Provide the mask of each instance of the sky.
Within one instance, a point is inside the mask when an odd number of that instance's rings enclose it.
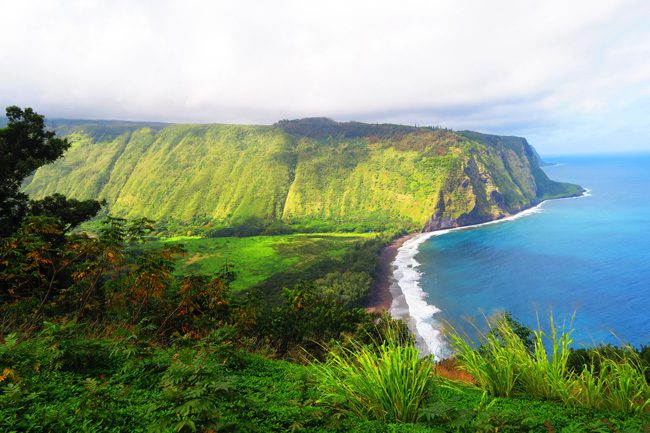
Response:
[[[342,121],[350,120],[439,126],[526,137],[543,154],[650,151],[650,0],[513,0],[285,1],[107,0],[101,1],[55,0],[0,0],[0,104],[28,106],[51,118],[116,119],[200,123],[241,123],[270,124],[280,119],[323,116]]]

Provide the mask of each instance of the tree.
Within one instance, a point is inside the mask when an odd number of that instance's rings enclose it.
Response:
[[[102,205],[94,200],[80,201],[67,199],[59,194],[42,200],[30,202],[29,197],[20,190],[23,180],[41,166],[54,161],[63,155],[70,145],[67,140],[56,137],[55,132],[46,130],[44,117],[36,113],[30,108],[21,109],[13,105],[6,108],[7,126],[0,129],[0,237],[9,236],[17,231],[27,214],[53,216],[60,220],[64,229],[68,230],[83,221],[96,215]]]
[[[368,295],[372,280],[369,274],[365,272],[332,272],[315,281],[315,285],[319,288],[322,295],[330,300],[347,308],[362,307]]]
[[[87,200],[80,201],[75,199],[69,199],[61,194],[56,193],[52,195],[39,200],[30,201],[29,206],[28,213],[32,215],[45,216],[56,218],[60,223],[64,232],[67,232],[98,213],[105,201]]]

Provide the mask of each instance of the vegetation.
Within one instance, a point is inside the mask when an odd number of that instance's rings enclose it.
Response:
[[[39,167],[58,159],[70,145],[65,139],[57,138],[54,132],[45,130],[44,116],[39,115],[29,108],[24,110],[12,105],[6,109],[7,123],[6,127],[0,129],[0,236],[5,236],[12,233],[18,228],[25,217],[29,215],[45,215],[59,219],[63,223],[66,230],[74,227],[84,220],[96,215],[100,206],[98,202],[91,200],[81,202],[76,200],[70,201],[58,194],[35,201],[29,200],[28,196],[20,190],[22,181]]]
[[[304,119],[297,121],[284,121],[272,126],[214,125],[176,125],[112,123],[55,123],[56,130],[69,139],[71,146],[65,157],[38,170],[24,185],[24,191],[37,198],[56,193],[79,199],[105,199],[111,215],[133,219],[144,217],[159,221],[165,235],[233,236],[301,232],[344,231],[387,231],[420,230],[435,216],[436,220],[430,226],[484,221],[519,210],[546,198],[576,194],[582,190],[577,186],[553,182],[541,171],[537,155],[524,139],[455,132],[436,128],[417,128],[395,125],[370,125],[356,122],[338,123],[324,119]]]
[[[161,346],[151,341],[146,327],[113,329],[111,336],[89,332],[85,325],[69,323],[61,325],[50,324],[29,338],[6,336],[0,347],[0,364],[4,369],[0,386],[0,431],[94,432],[213,431],[248,432],[484,432],[644,432],[650,422],[647,416],[573,406],[525,397],[494,398],[470,384],[450,382],[438,376],[431,376],[415,422],[381,421],[384,413],[371,401],[359,417],[346,406],[334,404],[329,388],[322,388],[321,364],[297,364],[250,353],[226,326],[200,340],[180,338]],[[383,356],[393,359],[401,356],[386,352]]]
[[[379,248],[393,236],[388,233],[283,233],[299,226],[259,220],[260,209],[267,209],[265,184],[257,201],[250,198],[221,221],[235,221],[243,215],[257,215],[253,226],[275,236],[197,238],[190,236],[151,240],[151,235],[160,232],[151,220],[104,215],[93,223],[94,235],[73,229],[99,211],[100,202],[71,199],[57,194],[30,202],[13,187],[26,173],[5,169],[0,180],[7,201],[23,201],[0,237],[0,430],[10,432],[289,432],[557,432],[646,431],[650,428],[650,396],[647,378],[650,349],[611,348],[571,351],[570,330],[530,331],[508,315],[485,333],[481,346],[453,335],[458,357],[444,361],[421,356],[405,324],[364,308]],[[468,183],[457,173],[444,182],[453,185],[453,196],[490,207],[483,194],[468,193],[477,172],[486,178],[482,191],[490,191],[488,161],[500,145],[491,150],[442,130],[335,123],[322,120],[284,123],[262,130],[279,150],[289,145],[288,156],[311,161],[288,172],[293,179],[283,209],[301,209],[300,216],[321,215],[319,222],[302,221],[310,229],[344,220],[354,229],[355,219],[329,213],[326,206],[302,198],[317,195],[313,188],[296,183],[328,166],[331,186],[380,154],[407,167],[422,162],[429,170],[448,169],[463,160]],[[171,155],[190,169],[193,164],[175,150],[185,145],[206,153],[202,134],[224,134],[222,143],[242,143],[244,153],[278,156],[270,147],[252,145],[260,138],[258,127],[187,127],[101,123],[83,132],[66,123],[73,147],[92,164],[135,168],[145,154]],[[0,130],[0,146],[24,146],[9,133],[31,124],[27,138],[37,138],[5,164],[46,164],[68,145],[44,129],[42,118],[30,110],[17,110],[8,127]],[[120,170],[78,178],[81,191],[94,184],[114,210],[132,176]],[[432,160],[416,159],[421,136],[449,138],[453,143]],[[403,213],[402,202],[393,208],[377,206],[376,221],[416,221],[417,209]],[[346,172],[345,158],[329,160],[332,147],[365,155]],[[528,147],[516,139],[502,139],[514,158]],[[520,197],[489,194],[495,201],[530,200],[519,183]],[[253,177],[259,171],[242,160],[231,165]],[[378,185],[390,193],[393,180],[402,189],[404,179],[387,177]],[[367,205],[387,201],[376,192],[360,200]],[[96,152],[91,136],[108,143],[106,152]],[[243,234],[237,226],[223,226],[217,234]],[[54,143],[58,150],[46,158],[33,157]],[[276,164],[269,179],[286,175],[281,164]],[[148,139],[145,147],[128,145]],[[409,177],[409,189],[420,180]],[[52,170],[68,168],[69,160]],[[164,144],[166,133],[176,138]],[[386,144],[399,137],[399,145]]]
[[[419,351],[412,340],[401,337],[400,328],[389,325],[383,341],[375,346],[365,345],[358,341],[351,341],[348,346],[338,344],[329,354],[325,363],[315,365],[321,385],[323,400],[335,407],[341,407],[363,420],[378,420],[386,422],[416,422],[421,408],[432,389],[433,367],[432,359],[421,357]]]
[[[363,292],[359,294],[360,299],[364,298],[370,285],[370,278],[374,268],[376,254],[389,237],[372,233],[368,234],[336,233],[315,233],[267,236],[202,238],[198,237],[176,237],[148,242],[149,247],[182,244],[187,254],[178,258],[176,274],[198,274],[209,275],[219,270],[225,265],[231,265],[236,271],[237,278],[231,283],[234,290],[250,289],[255,287],[270,289],[274,287],[291,286],[302,280],[313,280],[331,273],[332,275],[317,284],[321,287],[342,284],[341,274],[350,273],[362,274],[354,281]]]
[[[481,346],[476,348],[467,338],[452,333],[452,339],[461,367],[469,373],[479,386],[491,395],[499,397],[508,397],[517,394],[539,399],[559,401],[568,406],[581,406],[590,409],[604,409],[635,413],[646,412],[650,404],[650,388],[646,376],[649,364],[641,359],[638,352],[628,346],[621,349],[593,349],[588,360],[570,363],[572,356],[571,345],[571,329],[557,328],[551,316],[551,329],[548,335],[541,329],[533,331],[532,347],[526,345],[512,319],[502,318],[489,326],[489,331],[481,334]]]

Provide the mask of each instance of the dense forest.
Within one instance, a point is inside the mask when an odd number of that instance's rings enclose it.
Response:
[[[650,430],[650,348],[610,347],[572,350],[570,326],[532,331],[507,314],[489,323],[474,341],[449,329],[455,357],[443,360],[422,355],[405,324],[365,308],[380,249],[405,229],[422,228],[432,216],[410,205],[426,192],[434,192],[431,210],[440,204],[440,191],[454,191],[443,215],[468,215],[475,209],[504,212],[559,192],[574,194],[579,187],[556,184],[541,175],[536,154],[519,140],[498,139],[493,148],[472,134],[392,125],[337,124],[329,121],[279,122],[275,127],[183,126],[107,126],[104,135],[70,124],[49,132],[42,116],[29,109],[9,107],[7,125],[0,132],[0,431],[87,432],[286,432],[637,432]],[[209,153],[225,167],[214,179],[223,181],[226,170],[242,179],[228,183],[210,205],[213,214],[201,214],[205,193],[182,209],[179,204],[196,185],[186,183],[176,202],[171,187],[182,178],[205,180],[194,164]],[[328,196],[318,205],[313,191],[337,191],[337,182],[365,179],[358,170],[381,171],[382,164],[397,164],[404,176],[384,179],[377,187],[392,203],[398,190],[412,192],[388,211],[379,193],[348,198]],[[377,234],[358,224],[363,206],[333,216],[328,210],[347,203],[375,206],[368,218]],[[280,161],[274,166],[229,159],[223,153],[236,144],[242,154]],[[244,221],[255,215],[281,216],[259,222],[260,232],[242,233]],[[212,222],[221,238],[200,238],[186,235]],[[465,184],[460,174],[473,170],[483,174]],[[498,159],[502,171],[509,160],[508,177],[489,168]],[[454,204],[472,190],[474,205]],[[215,146],[206,146],[196,135],[213,136]],[[424,135],[435,144],[417,152]],[[283,209],[276,209],[272,197],[283,197]],[[190,216],[195,212],[205,218],[199,226]],[[162,189],[145,203],[151,188]],[[295,231],[314,232],[285,234],[285,224]],[[462,166],[456,177],[446,170]],[[160,163],[170,179],[157,172]],[[161,222],[150,217],[175,216]],[[377,139],[353,141],[372,134]],[[267,233],[275,222],[278,234]],[[187,236],[164,237],[173,232]],[[293,181],[273,183],[274,178]]]

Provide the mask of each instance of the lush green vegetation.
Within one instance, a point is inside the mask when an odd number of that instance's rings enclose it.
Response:
[[[537,177],[535,153],[521,139],[388,125],[340,124],[321,119],[281,123],[271,128],[216,126],[192,127],[103,123],[91,126],[61,125],[72,142],[72,157],[35,175],[32,187],[59,170],[66,170],[58,187],[82,194],[92,190],[119,210],[120,199],[146,210],[139,195],[123,196],[133,178],[142,175],[143,189],[161,187],[157,201],[170,196],[164,215],[175,215],[161,232],[146,218],[104,217],[93,222],[94,234],[72,230],[97,212],[101,203],[54,195],[31,201],[17,189],[28,170],[53,160],[70,144],[45,131],[41,116],[17,109],[7,128],[0,129],[0,149],[23,149],[0,169],[0,204],[12,211],[0,239],[0,430],[11,432],[257,432],[637,432],[650,430],[649,349],[605,348],[570,350],[570,331],[550,329],[550,344],[542,330],[530,331],[507,315],[487,329],[480,346],[455,334],[456,358],[445,361],[422,357],[404,323],[364,309],[379,249],[394,235],[362,232],[377,222],[397,230],[422,221],[428,214],[408,204],[431,196],[441,215],[459,217],[515,208],[554,192],[537,188],[545,182],[566,193],[568,188]],[[227,216],[200,214],[209,195],[182,172],[193,169],[194,158],[211,154],[216,163],[233,144],[241,147],[223,160],[231,172],[259,178],[251,179],[252,189],[233,183],[220,186],[233,200],[213,208]],[[186,231],[212,230],[220,236],[265,232],[274,236],[198,238]],[[168,168],[181,188],[159,178],[156,185],[146,185],[148,175]],[[359,195],[339,196],[347,183],[358,184]],[[342,227],[356,233],[316,233],[319,228]],[[248,158],[273,160],[273,166],[248,164]],[[185,234],[174,238],[151,237],[165,231]],[[273,179],[291,178],[284,191]],[[138,164],[152,156],[147,173]],[[215,171],[215,180],[222,183],[225,171]],[[271,190],[285,203],[277,208]],[[189,222],[182,212],[200,216]],[[189,200],[183,210],[174,201]],[[190,190],[203,194],[188,200]],[[42,147],[54,149],[42,158]],[[313,233],[287,233],[299,228]]]
[[[183,252],[175,241],[146,247],[141,242],[150,227],[147,221],[105,220],[97,239],[78,234],[60,237],[57,219],[28,218],[17,233],[3,240],[0,278],[3,312],[0,346],[0,427],[7,431],[306,431],[318,432],[369,431],[399,432],[554,431],[643,431],[650,422],[647,403],[646,361],[626,349],[568,352],[569,332],[553,334],[550,358],[541,332],[533,333],[510,320],[496,323],[479,348],[457,338],[458,359],[437,364],[429,358],[422,358],[403,325],[354,307],[362,300],[351,275],[335,274],[285,289],[276,305],[264,301],[255,290],[231,289],[233,274],[228,266],[212,275],[175,275],[174,256]],[[477,384],[455,382],[465,370],[471,374],[464,379]]]
[[[488,327],[489,331],[481,334],[481,347],[474,346],[467,338],[453,333],[452,338],[461,365],[474,379],[481,388],[492,395],[506,397],[518,394],[540,399],[559,401],[568,406],[579,406],[591,409],[604,409],[635,413],[645,413],[650,406],[650,386],[647,380],[649,360],[642,359],[639,352],[629,347],[616,349],[604,348],[591,350],[587,359],[583,358],[578,362],[570,362],[576,358],[571,349],[571,327],[556,327],[552,316],[550,334],[538,329],[522,338],[521,325],[513,326],[513,320],[507,315]]]
[[[382,411],[381,399],[393,399],[393,379],[411,384],[401,376],[393,376],[391,366],[406,373],[406,367],[391,363],[416,350],[410,345],[395,345],[393,350],[380,349],[374,355],[370,345],[363,353],[378,363],[365,366],[380,371],[377,375],[361,370],[387,388],[370,388],[366,382],[351,382],[351,393],[388,391],[376,400],[363,397],[351,402],[341,394],[332,392],[331,386],[348,384],[323,375],[322,364],[297,364],[254,354],[234,336],[231,328],[223,327],[200,340],[179,338],[162,346],[151,341],[143,327],[114,329],[111,336],[90,332],[85,326],[68,323],[63,325],[49,324],[26,340],[6,335],[0,346],[0,364],[4,369],[0,386],[0,431],[95,432],[216,431],[245,432],[473,432],[646,432],[650,421],[646,415],[629,415],[624,412],[566,406],[558,402],[519,397],[500,398],[484,393],[473,385],[450,381],[437,374],[423,375],[430,367],[425,359],[411,359],[412,364],[421,368],[413,371],[413,378],[420,378],[423,392],[416,397],[420,404],[413,422],[390,421],[394,407],[387,401],[391,411]],[[361,374],[356,370],[349,370],[352,375]]]
[[[179,258],[176,273],[181,274],[212,274],[219,271],[226,264],[231,265],[236,271],[237,278],[232,282],[232,287],[237,290],[259,287],[278,286],[290,286],[301,280],[314,280],[329,273],[354,272],[372,273],[376,253],[387,238],[376,234],[330,233],[316,233],[268,236],[203,238],[195,237],[176,237],[150,242],[150,247],[166,245],[183,244],[187,254]]]
[[[368,346],[359,341],[347,342],[347,345],[335,344],[324,363],[316,363],[316,369],[324,399],[329,405],[340,407],[363,420],[378,420],[386,422],[416,422],[422,406],[431,391],[433,379],[433,359],[420,357],[420,352],[411,341],[400,334],[401,328],[394,326],[389,326],[385,333],[385,340],[378,344]]]
[[[57,192],[76,199],[105,199],[111,215],[129,218],[145,217],[157,220],[167,235],[240,235],[285,233],[289,232],[419,230],[434,216],[441,221],[462,223],[482,221],[522,209],[544,198],[574,194],[580,191],[579,187],[550,181],[539,168],[537,155],[524,139],[471,133],[458,133],[444,129],[334,122],[325,119],[306,119],[298,121],[284,121],[272,126],[206,125],[170,125],[109,122],[87,123],[54,123],[59,133],[68,137],[71,146],[64,158],[41,168],[24,184],[24,190],[38,199]]]

